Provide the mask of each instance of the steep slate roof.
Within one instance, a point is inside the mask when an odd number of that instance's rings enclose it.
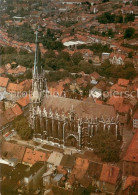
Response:
[[[129,161],[138,163],[138,131],[135,132],[137,133],[135,133],[129,146],[123,159],[125,161]]]
[[[115,117],[115,111],[113,107],[114,106],[102,105],[97,104],[90,102],[77,100],[75,99],[71,99],[62,97],[52,96],[46,96],[44,99],[42,106],[43,109],[45,107],[48,112],[50,109],[54,112],[56,111],[60,113],[64,112],[66,114],[71,111],[72,105],[74,110],[74,111],[77,115],[79,118],[83,118],[87,117],[89,118],[100,117],[104,116],[104,118],[108,118]]]
[[[70,155],[64,155],[61,161],[60,165],[66,168],[71,168],[72,169],[75,163],[75,157]]]
[[[99,180],[101,173],[103,165],[103,164],[95,162],[90,162],[87,172],[90,178],[91,177],[96,178],[98,180]]]
[[[103,164],[102,173],[101,171],[100,181],[106,182],[112,184],[116,184],[119,174],[120,170],[119,168],[108,164]]]

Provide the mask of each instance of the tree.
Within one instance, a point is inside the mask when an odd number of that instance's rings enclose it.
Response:
[[[20,116],[19,116],[15,119],[13,123],[13,127],[18,133],[22,139],[27,140],[32,138],[33,132],[33,131],[29,126],[27,119],[22,115]]]
[[[131,27],[130,27],[126,29],[124,34],[124,38],[128,39],[129,38],[133,37],[135,33],[135,29]]]
[[[92,142],[93,149],[96,154],[100,157],[101,157],[102,161],[111,162],[118,162],[120,157],[121,147],[116,138],[112,133],[106,132],[100,132],[102,131],[98,132],[98,134],[93,137]]]
[[[125,23],[132,22],[135,20],[135,15],[133,14],[128,14],[126,15],[124,21],[125,19]]]
[[[72,59],[75,65],[78,65],[81,60],[83,60],[82,54],[79,52],[77,52],[72,55]]]
[[[109,2],[109,0],[102,0],[102,3]]]
[[[108,31],[108,36],[112,38],[114,37],[114,33],[112,29],[110,28]]]

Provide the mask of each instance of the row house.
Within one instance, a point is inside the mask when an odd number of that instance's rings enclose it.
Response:
[[[123,158],[123,175],[126,176],[130,175],[138,177],[138,151],[137,153],[138,147],[138,131],[136,131],[132,139],[130,144],[129,145],[127,150]]]
[[[122,174],[120,169],[117,167],[110,164],[104,164],[91,161],[90,161],[87,159],[83,159],[79,157],[78,157],[75,162],[74,167],[66,182],[65,183],[65,188],[68,189],[72,190],[76,185],[77,183],[86,188],[91,187],[89,186],[94,186],[97,188],[97,192],[99,188],[99,190],[105,193],[116,194],[116,192],[120,186],[121,182],[121,178]]]
[[[8,87],[9,79],[9,78],[4,77],[0,77],[0,92],[2,92],[6,91],[7,85]]]
[[[111,64],[116,65],[124,65],[126,56],[122,54],[118,53],[114,53],[112,52],[109,57],[109,60]]]

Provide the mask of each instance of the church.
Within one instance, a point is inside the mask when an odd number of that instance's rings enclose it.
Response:
[[[57,145],[61,147],[74,147],[80,150],[87,149],[92,149],[92,139],[95,135],[101,131],[107,131],[113,133],[118,140],[122,136],[122,132],[120,131],[118,118],[117,117],[113,106],[104,105],[100,105],[92,102],[89,98],[84,101],[80,100],[67,98],[65,97],[53,96],[48,93],[47,82],[44,71],[41,64],[41,52],[39,47],[38,36],[36,32],[36,45],[34,65],[33,71],[32,86],[32,95],[30,99],[29,122],[33,130],[33,137],[38,138],[42,140],[47,140],[48,143]]]

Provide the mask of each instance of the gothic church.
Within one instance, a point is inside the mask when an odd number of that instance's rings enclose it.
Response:
[[[111,131],[117,138],[120,138],[121,134],[119,127],[119,123],[114,110],[112,106],[105,105],[101,105],[93,103],[89,100],[81,101],[81,100],[65,98],[66,97],[51,96],[53,95],[48,94],[47,83],[44,72],[41,65],[41,54],[38,39],[36,33],[36,45],[34,65],[33,71],[32,88],[32,96],[30,102],[30,114],[29,118],[30,120],[30,124],[33,129],[34,133],[33,134],[34,138],[38,138],[43,140],[47,140],[47,142],[63,147],[74,147],[78,149],[92,149],[92,139],[95,135],[101,131]]]

